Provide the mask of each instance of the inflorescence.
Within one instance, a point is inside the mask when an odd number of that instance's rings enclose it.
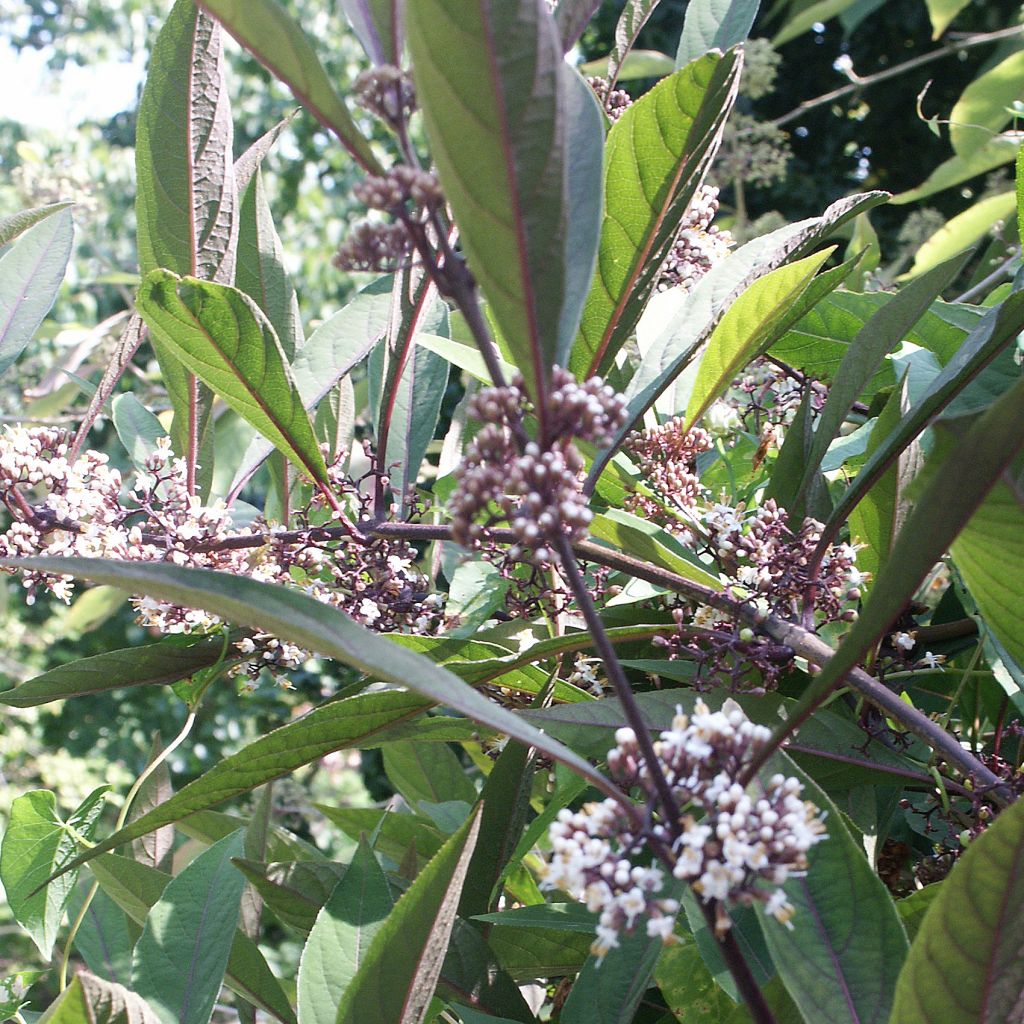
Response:
[[[598,376],[581,384],[567,371],[555,366],[546,402],[546,444],[530,440],[520,447],[514,430],[530,407],[522,379],[518,377],[508,386],[482,389],[470,399],[468,414],[483,424],[466,451],[464,460],[456,471],[458,485],[450,502],[454,540],[468,547],[478,547],[488,539],[488,528],[507,522],[517,538],[509,553],[511,558],[532,560],[535,564],[557,564],[559,560],[553,544],[561,531],[575,541],[584,535],[592,517],[582,490],[584,461],[574,442],[580,440],[599,445],[608,443],[625,418],[625,402]]]
[[[288,532],[261,519],[238,525],[222,500],[205,504],[187,489],[185,461],[172,455],[169,438],[160,438],[141,471],[127,484],[102,453],[87,451],[71,462],[68,435],[59,429],[7,427],[0,439],[0,497],[14,520],[0,539],[0,557],[73,556],[166,563],[219,570],[259,581],[300,588],[321,602],[341,609],[358,622],[377,631],[437,632],[442,623],[443,599],[431,593],[415,564],[417,551],[404,541],[376,537],[340,543],[324,528],[333,524],[317,496],[296,517],[303,527]],[[141,624],[164,634],[207,634],[224,628],[221,620],[213,614],[145,597],[133,600]],[[252,676],[264,668],[279,672],[298,667],[309,658],[308,652],[261,631],[239,639],[235,647]],[[23,575],[30,603],[40,587],[69,603],[73,578],[31,571]],[[330,470],[334,490],[358,509],[366,500],[341,470],[339,460]]]
[[[776,774],[745,786],[738,781],[771,736],[770,730],[749,721],[738,704],[728,699],[717,712],[698,699],[692,717],[678,711],[670,727],[653,746],[659,762],[652,767],[646,764],[632,729],[618,729],[615,748],[608,755],[608,771],[624,792],[640,796],[651,812],[644,832],[639,832],[616,800],[610,798],[575,811],[563,809],[549,829],[551,853],[545,868],[544,888],[564,890],[582,901],[599,916],[592,952],[602,958],[645,918],[647,934],[671,942],[679,907],[670,878],[690,886],[699,899],[715,908],[717,929],[723,933],[731,924],[726,904],[763,902],[766,912],[788,926],[794,910],[781,886],[807,870],[809,849],[826,838],[823,816],[814,804],[801,800],[802,784],[797,778]],[[674,796],[678,818],[671,822],[659,808],[654,772],[662,773]]]

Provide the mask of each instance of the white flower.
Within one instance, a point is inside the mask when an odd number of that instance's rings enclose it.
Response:
[[[899,631],[892,634],[890,638],[893,646],[900,650],[908,652],[915,646],[915,640],[913,635],[907,632]]]

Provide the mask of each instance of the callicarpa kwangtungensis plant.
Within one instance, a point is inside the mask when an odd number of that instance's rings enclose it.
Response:
[[[689,3],[676,58],[635,47],[655,3],[626,3],[606,61],[579,69],[573,53],[597,5],[580,0],[344,0],[369,64],[343,89],[321,66],[312,40],[274,0],[177,2],[158,35],[137,119],[139,289],[122,336],[78,424],[8,423],[0,436],[0,560],[40,610],[83,600],[82,580],[126,593],[135,647],[103,650],[0,692],[12,709],[146,685],[170,687],[183,715],[107,821],[101,791],[61,819],[49,790],[14,799],[0,849],[0,873],[11,914],[47,962],[60,945],[50,1014],[206,1023],[229,1002],[240,1018],[298,1022],[662,1021],[702,1013],[752,1021],[930,1021],[941,981],[956,975],[964,1020],[1009,1020],[1021,991],[1013,938],[1024,915],[1013,866],[1024,854],[1019,694],[1020,467],[1024,390],[1012,344],[1024,327],[1011,190],[972,208],[1002,222],[980,261],[929,240],[883,265],[868,213],[889,197],[868,191],[763,233],[744,193],[789,173],[782,118],[757,111],[786,62],[762,40],[744,46],[759,5]],[[358,168],[352,223],[335,247],[334,273],[370,275],[348,303],[305,336],[302,285],[289,276],[261,168],[285,123],[236,154],[224,72],[223,28],[282,79]],[[0,295],[45,293],[38,247],[71,228],[66,209],[42,208],[0,222]],[[175,791],[168,766],[231,681],[237,750]],[[163,388],[151,411],[131,390],[148,341]],[[295,712],[276,729],[240,725],[258,701]],[[977,957],[967,966],[950,951],[967,916]],[[1013,25],[949,45],[962,50],[1015,35]],[[24,1024],[20,988],[11,982],[0,1004]],[[346,807],[340,777],[373,787]],[[203,848],[177,857],[173,832]],[[302,770],[283,797],[269,783]],[[260,789],[256,804],[213,809]]]

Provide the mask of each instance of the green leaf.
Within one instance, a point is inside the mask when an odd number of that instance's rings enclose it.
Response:
[[[804,776],[804,796],[826,812],[827,839],[811,847],[807,872],[789,879],[783,887],[796,912],[787,927],[757,908],[770,953],[788,991],[807,1021],[829,1020],[830,1024],[855,1024],[887,1020],[896,983],[909,944],[891,896],[842,821],[842,816],[824,793]],[[783,755],[762,772],[801,775]]]
[[[192,371],[316,483],[328,488],[327,469],[310,421],[272,325],[249,297],[233,288],[159,270],[148,275],[139,291],[138,306],[152,333]]]
[[[458,563],[451,577],[448,595],[445,605],[445,614],[452,627],[448,631],[448,635],[473,636],[494,613],[496,609],[503,607],[511,583],[494,564],[481,558]]]
[[[1014,663],[1024,665],[1024,638],[1020,626],[1020,610],[1024,605],[1024,533],[1021,529],[1023,508],[1020,492],[1014,489],[1003,479],[998,482],[952,544],[953,558],[988,627]]]
[[[627,0],[616,24],[613,49],[608,57],[606,68],[601,68],[595,72],[584,71],[588,74],[604,75],[609,83],[609,89],[614,88],[615,83],[619,80],[624,63],[631,52],[639,34],[660,0]],[[668,71],[663,73],[670,73],[674,68],[670,61]]]
[[[925,916],[939,894],[943,887],[942,882],[930,884],[921,889],[916,890],[906,897],[897,901],[896,906],[911,943],[915,940]]]
[[[927,311],[942,290],[954,280],[966,264],[969,254],[961,254],[936,267],[898,292],[869,319],[851,342],[836,373],[825,404],[820,413],[809,450],[806,454],[804,472],[795,505],[788,511],[800,522],[804,517],[811,486],[831,443],[838,435],[852,406],[878,370],[887,354],[893,350]]]
[[[158,1024],[162,1019],[142,997],[120,984],[109,982],[82,971],[75,976],[53,1004],[38,1019],[38,1024]]]
[[[937,414],[943,409],[996,357],[1024,326],[1024,292],[1011,294],[1004,303],[988,312],[963,342],[895,429],[875,449],[836,505],[826,524],[826,533],[831,535],[847,521],[851,511],[884,473],[886,469],[911,443]]]
[[[0,249],[4,249],[25,231],[46,218],[62,210],[69,208],[72,204],[68,202],[60,202],[0,216]]]
[[[689,427],[696,423],[716,398],[726,390],[739,371],[773,343],[788,324],[792,309],[814,276],[831,254],[833,250],[826,250],[775,270],[756,281],[731,305],[709,338],[686,409],[686,422]]]
[[[601,4],[601,0],[558,0],[555,16],[558,32],[564,53],[568,53],[579,39],[587,25],[597,11]]]
[[[818,0],[794,9],[798,12],[788,21],[772,40],[772,46],[777,48],[801,35],[819,22],[825,22],[837,16],[853,4],[856,0]]]
[[[19,971],[0,979],[0,1018],[4,1019],[13,1018],[29,1001],[25,997],[28,990],[45,972],[39,971]]]
[[[931,269],[980,240],[996,223],[1011,218],[1016,210],[1016,197],[1014,192],[1010,191],[979,200],[965,211],[950,220],[917,249],[913,266],[906,276],[915,277]]]
[[[483,357],[477,348],[455,340],[430,334],[418,334],[416,340],[417,344],[444,357],[448,362],[486,384],[490,385],[492,382]],[[506,379],[510,379],[517,369],[511,364],[499,359],[498,363]]]
[[[643,996],[650,984],[653,971],[664,944],[660,937],[649,938],[641,925],[632,935],[626,937],[601,960],[589,956],[573,986],[559,1019],[564,1024],[630,1024]]]
[[[168,1024],[208,1024],[223,981],[238,920],[244,878],[231,862],[231,857],[242,854],[243,836],[239,831],[210,847],[168,883],[157,903],[151,909],[134,952],[131,988],[150,1003],[160,1020]]]
[[[95,830],[108,786],[93,790],[64,823],[57,813],[55,795],[49,790],[34,790],[14,799],[0,849],[0,878],[7,896],[7,902],[15,918],[27,931],[44,959],[50,957],[65,910],[73,892],[78,873],[70,864],[78,848],[78,837],[90,840]],[[57,880],[51,877],[56,872],[65,872]]]
[[[174,792],[170,771],[165,759],[150,771],[132,802],[128,822],[133,821],[172,797]],[[139,862],[169,873],[173,866],[174,830],[171,825],[150,833],[134,842],[132,848],[132,856]],[[152,765],[153,759],[159,756],[162,746],[160,736],[156,735],[153,740],[148,767]]]
[[[369,352],[385,333],[392,309],[392,278],[386,277],[372,282],[357,294],[348,304],[317,327],[303,345],[291,366],[291,374],[306,409],[313,409]],[[235,473],[229,493],[236,497],[246,482],[274,448],[262,438],[256,438],[250,445]]]
[[[857,554],[857,568],[874,579],[883,562],[888,559],[894,539],[901,529],[907,513],[907,488],[920,468],[921,454],[920,444],[912,444],[895,460],[850,513],[849,520],[850,536],[866,546]],[[887,437],[895,431],[908,411],[907,388],[907,377],[892,393],[871,431],[867,451],[870,458]]]
[[[0,704],[12,707],[31,707],[63,699],[137,685],[173,683],[218,662],[224,654],[223,638],[197,638],[187,643],[164,641],[146,646],[112,651],[62,665],[0,694]]]
[[[1024,50],[1018,49],[977,76],[965,89],[949,114],[951,144],[955,153],[969,156],[988,141],[992,134],[1001,131],[1011,120],[1010,106],[1024,94]]]
[[[433,823],[417,814],[365,808],[336,808],[318,803],[317,808],[350,839],[357,841],[363,833],[373,833],[373,848],[396,864],[403,863],[415,847],[416,868],[423,866],[443,845],[444,839]]]
[[[262,863],[236,858],[233,862],[261,896],[265,905],[282,923],[307,934],[311,931],[320,910],[347,869],[345,865],[326,861],[297,861]]]
[[[71,253],[73,226],[71,211],[60,205],[56,210],[19,232],[8,250],[0,256],[0,374],[4,373],[15,361],[33,337],[56,299]]]
[[[843,679],[847,672],[857,664],[898,617],[924,578],[960,533],[1024,443],[1024,379],[979,416],[962,439],[934,471],[893,546],[890,558],[882,567],[859,617],[833,656],[803,694],[792,716],[799,718]]]
[[[591,484],[599,477],[614,452],[647,411],[696,355],[730,307],[755,281],[793,259],[801,257],[851,217],[884,201],[886,193],[875,192],[836,201],[821,216],[793,224],[752,240],[711,268],[686,295],[669,324],[664,328],[644,355],[625,392],[628,405],[628,421],[615,437],[611,445],[594,460],[588,480]],[[832,270],[820,275],[830,283]]]
[[[276,0],[200,0],[200,5],[221,23],[230,34],[290,89],[302,105],[326,128],[333,131],[363,169],[373,174],[384,173],[367,141],[358,130],[349,112],[319,60],[308,35]]]
[[[744,42],[748,36],[758,10],[760,0],[693,0],[687,5],[682,33],[676,57],[676,66],[681,67],[715,49],[725,52],[733,46]]]
[[[241,196],[239,215],[239,232],[234,285],[255,301],[273,327],[287,361],[291,363],[304,342],[303,332],[296,294],[285,265],[283,249],[274,224],[260,170],[258,166],[250,182]]]
[[[135,156],[138,187],[136,197],[137,243],[141,277],[158,268],[224,283],[232,281],[238,228],[237,199],[232,156],[233,127],[226,87],[221,29],[190,0],[177,0],[155,41],[138,113]],[[204,484],[213,470],[208,446],[212,396],[163,344],[162,338],[151,338],[175,415],[171,430],[177,452],[194,464],[198,456],[204,468]]]
[[[1015,160],[1020,146],[1020,135],[1012,132],[997,136],[971,153],[963,155],[957,154],[938,166],[920,186],[898,194],[891,199],[892,205],[902,205],[923,199]]]
[[[928,10],[933,29],[933,39],[938,39],[948,26],[961,11],[970,4],[971,0],[925,0]]]
[[[374,1019],[403,1024],[421,1024],[425,1017],[437,982],[453,925],[462,886],[478,833],[480,813],[474,813],[418,875],[376,934],[338,1009],[336,1024],[357,1024]]]
[[[492,930],[489,936],[489,943],[504,970],[519,983],[529,983],[578,973],[589,958],[593,935],[566,931],[550,931],[532,928],[500,927]]]
[[[178,0],[165,20],[154,45],[138,114],[136,147],[138,250],[142,277],[158,268],[228,283],[233,275],[237,219],[232,152],[232,124],[225,82],[220,28],[189,0]]]
[[[563,62],[561,46],[546,4],[537,0],[422,0],[406,9],[407,30],[417,90],[440,179],[453,210],[470,266],[489,302],[489,309],[527,382],[528,391],[541,405],[552,365],[565,365],[576,326],[580,298],[570,290],[578,266],[592,267],[594,251],[581,248],[578,239],[596,234],[579,221],[599,219],[599,160],[592,156],[602,148],[601,118],[585,114],[576,73]],[[569,130],[574,130],[576,166],[570,176]],[[570,108],[584,112],[582,124],[569,122]],[[449,56],[453,50],[462,56],[454,65]]]
[[[571,768],[607,795],[618,799],[622,794],[585,760],[526,724],[520,717],[497,705],[430,660],[360,626],[339,611],[297,591],[223,573],[160,564],[118,562],[89,559],[38,559],[23,562],[41,571],[80,576],[180,604],[212,611],[228,620],[270,631],[274,636],[349,664],[376,678],[414,689],[425,701],[409,693],[377,693],[327,705],[257,741],[240,754],[230,757],[182,790],[167,804],[93,847],[78,863],[164,824],[248,790],[344,746],[355,744],[395,721],[418,714],[432,702],[443,703],[474,720],[544,752]],[[354,725],[345,715],[368,704],[366,719]]]
[[[898,982],[892,1020],[901,1024],[956,1024],[967,1020],[981,1024],[1002,1024],[1013,1020],[1020,1008],[1020,995],[1024,987],[1024,962],[1020,955],[1020,938],[1024,931],[1024,803],[1019,801],[1006,809],[982,835],[972,841],[945,881],[921,924]]]
[[[130,985],[133,942],[126,915],[106,893],[99,889],[93,896],[76,936],[74,944],[76,950],[94,974],[106,980],[127,986]],[[87,891],[80,888],[69,905],[69,915],[74,919],[81,907]]]
[[[421,802],[440,803],[450,800],[461,800],[471,804],[477,800],[477,792],[455,754],[446,745],[433,743],[427,744],[406,740],[386,744],[383,748],[384,769],[389,781],[413,808]]]
[[[673,58],[659,51],[643,49],[631,49],[625,56],[617,78],[617,82],[632,81],[649,78],[661,79],[676,70]],[[583,74],[589,76],[604,76],[607,70],[608,60],[604,58],[599,58],[580,65],[578,70]]]
[[[725,56],[709,54],[663,80],[626,110],[609,131],[605,149],[604,191],[605,205],[596,276],[583,311],[579,332],[568,365],[579,378],[605,372],[635,326],[655,284],[658,271],[675,238],[677,227],[719,144],[722,128],[735,99],[741,61],[736,51]]]
[[[159,421],[130,391],[116,395],[112,403],[112,419],[119,438],[136,469],[143,470],[147,459],[157,448],[157,441],[167,435]]]
[[[1024,239],[1024,147],[1018,150],[1016,164],[1016,185],[1017,207],[1018,236]]]
[[[685,549],[672,535],[656,525],[642,518],[618,509],[613,509],[608,512],[595,516],[590,525],[589,531],[592,538],[609,543],[619,550],[677,574],[703,586],[720,591],[725,587],[716,575],[701,565],[693,554]]]
[[[350,865],[319,913],[303,949],[297,979],[298,1014],[300,1024],[334,1024],[341,1000],[365,959],[374,937],[380,930],[393,907],[389,883],[371,848],[363,838]]]
[[[151,908],[160,900],[172,877],[159,870],[125,857],[103,854],[90,863],[90,869],[104,892],[138,925],[143,925]],[[226,982],[236,993],[285,1024],[296,1024],[294,1012],[278,981],[272,973],[257,945],[236,928],[227,967]]]

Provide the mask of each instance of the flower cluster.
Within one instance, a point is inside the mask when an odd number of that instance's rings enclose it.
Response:
[[[599,957],[618,945],[620,934],[632,932],[644,916],[648,935],[671,939],[679,903],[666,895],[667,873],[692,889],[704,903],[716,906],[718,928],[725,931],[731,923],[724,904],[761,902],[778,921],[788,924],[795,910],[781,888],[788,879],[807,870],[809,849],[826,838],[822,816],[813,804],[802,800],[800,780],[779,774],[744,785],[738,780],[769,738],[771,730],[751,723],[736,703],[728,699],[717,712],[698,699],[692,717],[678,711],[671,725],[654,745],[657,765],[646,764],[633,731],[625,727],[616,733],[616,747],[607,755],[610,774],[626,793],[638,791],[650,808],[658,807],[655,771],[666,779],[675,801],[678,819],[668,820],[663,809],[652,811],[645,832],[639,832],[616,800],[585,805],[581,811],[562,810],[549,831],[552,852],[542,885],[571,893],[600,915],[593,951]],[[651,839],[664,867],[636,863]]]
[[[506,521],[517,538],[508,555],[515,560],[524,558],[539,564],[559,562],[552,544],[561,532],[575,540],[584,535],[592,516],[582,491],[583,459],[573,442],[577,439],[600,445],[607,442],[625,418],[625,401],[597,376],[580,385],[569,372],[555,366],[545,404],[545,446],[533,440],[520,445],[514,433],[528,407],[523,381],[518,377],[508,387],[483,389],[471,398],[468,408],[469,415],[484,424],[466,450],[465,457],[456,474],[458,484],[450,503],[454,540],[475,548],[488,538],[488,528]]]
[[[333,259],[334,265],[340,270],[352,272],[393,272],[406,262],[410,253],[411,243],[408,231],[401,221],[390,222],[382,221],[361,221],[354,226],[349,234],[340,244]]]
[[[589,77],[587,80],[603,107],[609,119],[613,122],[617,121],[632,103],[632,99],[626,90],[610,88],[610,83],[608,79],[601,77]]]
[[[695,194],[682,220],[676,240],[661,269],[656,287],[660,292],[676,286],[688,290],[718,262],[726,256],[734,242],[730,233],[715,226],[712,222],[719,209],[719,188],[702,184]]]
[[[378,537],[339,544],[334,531],[310,523],[310,515],[325,515],[315,504],[299,516],[305,527],[289,532],[258,519],[243,525],[235,524],[230,510],[220,500],[207,505],[188,490],[185,462],[172,456],[169,439],[162,437],[129,488],[104,455],[89,451],[71,463],[67,436],[62,430],[7,428],[0,442],[0,497],[14,520],[0,539],[0,556],[10,559],[35,555],[99,557],[118,560],[159,562],[224,571],[260,581],[298,587],[374,630],[436,632],[442,621],[441,599],[431,594],[415,566],[416,552],[408,543]],[[163,633],[208,633],[222,628],[221,619],[210,613],[144,597],[134,601],[141,624]],[[285,670],[300,666],[310,654],[259,630],[236,644],[252,675],[262,668]],[[69,602],[72,591],[72,578],[27,571],[23,577],[31,601],[40,587]],[[331,473],[339,493],[349,492],[350,502],[360,500],[354,483],[344,480],[336,463]]]
[[[787,512],[770,499],[761,506],[748,512],[723,504],[715,504],[702,515],[709,546],[723,569],[754,598],[764,598],[768,610],[785,617],[797,617],[802,602],[812,599],[818,621],[827,622],[854,618],[849,604],[861,598],[859,587],[865,576],[855,568],[856,550],[852,544],[829,545],[817,567],[812,556],[821,539],[822,524],[811,518],[805,519],[797,532],[791,529]]]

